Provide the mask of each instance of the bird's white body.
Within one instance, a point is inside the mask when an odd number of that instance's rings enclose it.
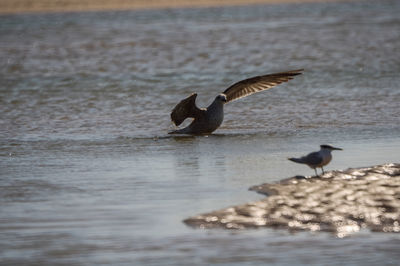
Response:
[[[207,109],[206,114],[206,118],[210,128],[213,131],[217,129],[222,123],[224,118],[224,107],[225,101],[221,100],[217,97]]]
[[[309,165],[312,168],[322,167],[326,165],[332,160],[332,156],[331,152],[332,150],[325,148],[321,148],[317,156],[321,158],[321,160],[322,160],[320,164],[311,166]]]

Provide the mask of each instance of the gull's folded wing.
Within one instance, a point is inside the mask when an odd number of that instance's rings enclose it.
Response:
[[[293,78],[295,75],[300,75],[303,69],[296,70],[283,72],[254,77],[240,81],[234,84],[227,89],[223,92],[227,98],[227,103],[247,96],[264,90],[267,90],[281,83],[286,82]]]
[[[319,165],[321,164],[323,160],[319,153],[320,152],[313,152],[301,158],[304,162],[310,165]]]
[[[196,106],[195,102],[197,95],[195,92],[188,97],[179,102],[174,108],[171,113],[171,119],[177,127],[178,126],[188,117],[194,118],[198,117],[202,111]]]

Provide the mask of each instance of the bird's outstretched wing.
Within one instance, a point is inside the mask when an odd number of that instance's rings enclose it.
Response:
[[[289,81],[291,79],[296,75],[300,75],[303,69],[298,69],[300,70],[295,70],[277,73],[254,77],[240,81],[234,84],[228,88],[223,92],[226,96],[228,102],[230,102],[247,96],[264,90],[267,90],[281,83]]]
[[[178,127],[187,117],[196,118],[201,114],[202,111],[196,106],[195,102],[197,95],[197,93],[192,93],[190,96],[184,99],[177,104],[174,108],[171,113],[171,119],[174,123]]]

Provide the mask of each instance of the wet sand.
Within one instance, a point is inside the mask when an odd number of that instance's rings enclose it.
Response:
[[[341,1],[339,0],[216,0],[201,0],[197,1],[183,0],[152,0],[148,1],[144,0],[118,0],[114,1],[96,0],[66,0],[62,1],[42,0],[0,0],[0,14],[15,13],[40,12],[57,12],[80,11],[120,10],[133,9],[171,8],[194,7],[204,7],[227,6],[241,5],[258,4],[269,4],[292,3],[321,2],[328,2]]]
[[[334,232],[340,238],[359,231],[362,227],[378,232],[400,232],[399,222],[400,218],[400,164],[385,164],[362,168],[353,168],[343,171],[330,171],[319,177],[306,178],[302,176],[297,176],[283,181],[277,184],[263,184],[249,189],[259,193],[271,196],[259,201],[232,207],[189,218],[184,221],[188,225],[203,228],[221,227],[228,229],[239,229],[261,227],[283,228],[294,231],[302,230]]]

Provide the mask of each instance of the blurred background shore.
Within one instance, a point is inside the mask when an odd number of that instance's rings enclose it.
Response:
[[[0,14],[34,12],[55,12],[78,11],[120,10],[133,9],[171,8],[188,7],[202,7],[223,6],[257,4],[265,4],[294,3],[317,2],[324,2],[345,1],[343,0],[200,0],[196,1],[186,0],[117,0],[113,1],[101,0],[0,0]]]

